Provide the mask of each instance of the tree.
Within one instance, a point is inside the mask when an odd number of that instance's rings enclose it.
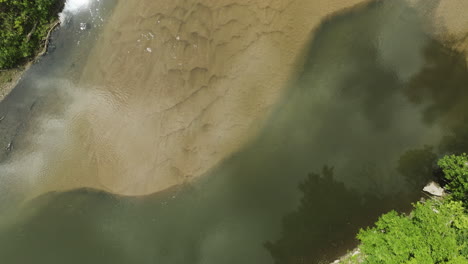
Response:
[[[46,35],[51,22],[57,18],[57,14],[62,8],[63,4],[63,0],[7,0],[0,0],[0,68],[10,68],[15,66],[27,59],[35,55],[40,46],[42,41]]]
[[[468,249],[468,216],[464,213],[464,209],[461,202],[428,200],[424,203],[415,203],[413,211],[410,216],[406,216],[393,211],[384,215],[376,222],[375,227],[365,229],[360,231],[357,237],[362,243],[360,247],[363,254],[364,263],[369,263],[376,264],[381,263],[390,264],[405,263],[409,264],[416,263],[441,263],[464,264],[468,263],[467,255]]]
[[[445,185],[446,190],[452,194],[452,198],[456,200],[462,201],[466,207],[468,204],[468,156],[464,153],[461,155],[449,155],[439,160],[438,164],[441,168],[444,174],[445,179],[448,181],[446,187]]]

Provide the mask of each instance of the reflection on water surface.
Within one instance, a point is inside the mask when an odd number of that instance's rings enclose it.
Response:
[[[126,197],[85,189],[43,195],[26,205],[13,224],[2,227],[0,238],[0,258],[6,263],[272,263],[314,263],[331,260],[354,245],[353,236],[359,228],[373,222],[378,215],[390,209],[405,210],[411,201],[418,200],[420,185],[433,174],[435,159],[444,153],[467,151],[466,128],[457,125],[467,118],[466,88],[468,77],[465,56],[439,43],[424,32],[421,19],[416,12],[399,1],[380,1],[332,18],[323,23],[304,54],[304,67],[299,70],[258,136],[242,149],[197,180],[156,194],[139,197]],[[88,140],[85,133],[78,139]]]

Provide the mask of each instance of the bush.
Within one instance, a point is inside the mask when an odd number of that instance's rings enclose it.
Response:
[[[452,155],[446,156],[439,160],[438,164],[443,171],[445,179],[448,181],[446,187],[445,185],[446,190],[450,192],[453,199],[461,201],[464,203],[465,207],[468,206],[468,157],[465,153],[461,155]]]
[[[63,4],[63,0],[0,0],[0,69],[13,67],[26,60],[34,56],[41,45],[41,42],[46,35],[51,22],[57,18],[57,15]]]
[[[360,231],[357,237],[362,243],[360,247],[363,254],[364,263],[386,263],[391,264],[408,263],[449,263],[456,264],[468,263],[467,255],[468,249],[468,217],[464,212],[464,208],[460,202],[450,201],[441,202],[433,200],[422,203],[418,203],[414,205],[414,210],[410,216],[401,215],[393,211],[384,215],[376,222],[375,227]]]

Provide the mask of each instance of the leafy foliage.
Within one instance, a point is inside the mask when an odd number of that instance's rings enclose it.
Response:
[[[43,39],[47,33],[48,28],[50,24],[57,16],[58,11],[64,2],[60,0],[0,0],[0,68],[10,68],[33,56],[40,46]]]
[[[410,216],[401,215],[393,211],[382,216],[376,223],[375,227],[360,231],[357,237],[362,243],[360,247],[364,257],[364,263],[386,263],[390,264],[405,263],[449,263],[456,264],[468,263],[467,255],[468,245],[468,216],[464,213],[464,209],[461,202],[447,201],[442,202],[434,200],[430,200],[424,203],[418,203],[414,205],[414,210]]]
[[[443,169],[445,179],[449,182],[447,184],[445,187],[452,195],[453,199],[462,201],[466,207],[468,204],[468,156],[464,153],[461,155],[452,155],[446,156],[438,161],[438,165]]]

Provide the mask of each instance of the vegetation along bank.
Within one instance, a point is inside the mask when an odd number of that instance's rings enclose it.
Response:
[[[444,175],[444,188],[449,194],[441,198],[434,198],[414,204],[413,210],[409,215],[401,214],[393,211],[381,216],[374,226],[360,231],[357,236],[361,243],[358,248],[340,260],[333,263],[353,264],[358,263],[392,264],[403,263],[408,264],[415,263],[425,263],[430,264],[435,263],[468,264],[468,158],[467,154],[446,156],[439,160],[438,164]]]
[[[59,12],[63,9],[64,4],[64,0],[0,0],[0,100],[4,97],[14,85],[17,80],[28,63],[34,59],[45,47],[48,36],[52,27],[57,24]]]

